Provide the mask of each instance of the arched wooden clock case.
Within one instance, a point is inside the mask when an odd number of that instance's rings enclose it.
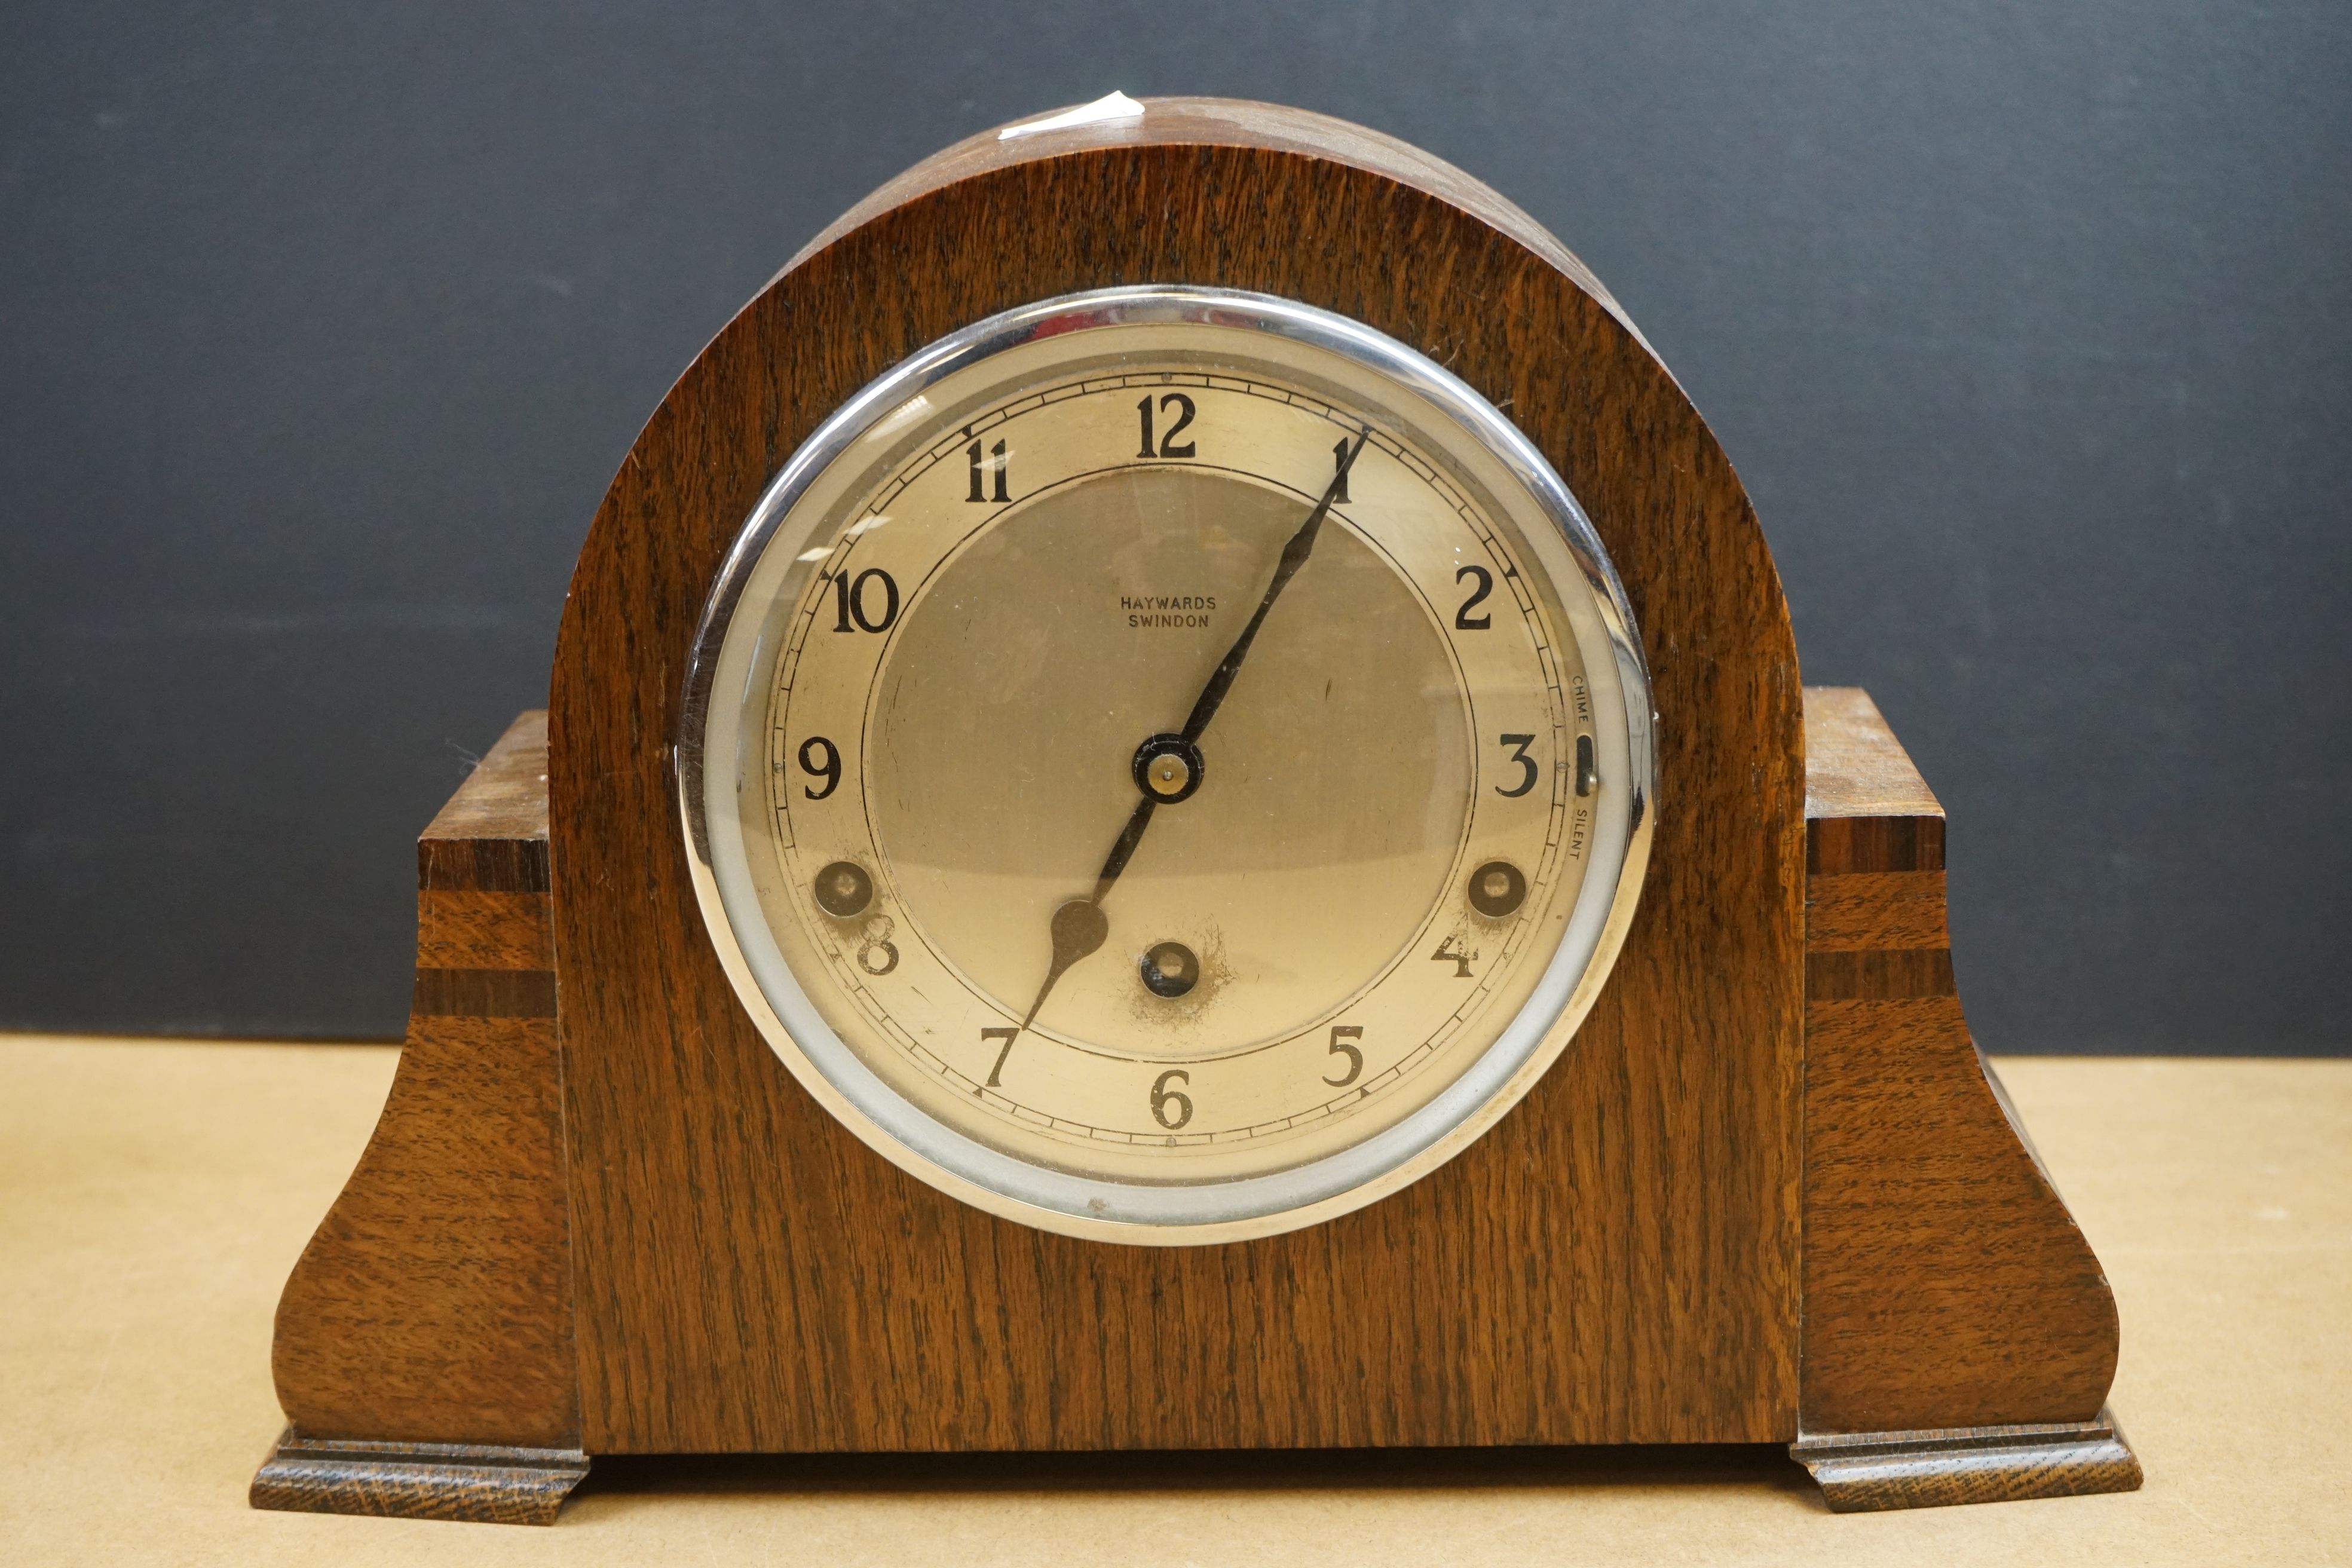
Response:
[[[253,1489],[260,1506],[546,1522],[595,1454],[1686,1443],[1789,1444],[1840,1509],[2041,1496],[2137,1486],[2138,1467],[2105,1415],[2118,1324],[2101,1269],[2001,1100],[1961,1016],[1945,931],[1942,811],[1860,691],[1803,689],[1780,584],[1751,505],[1709,429],[1607,290],[1560,243],[1486,186],[1392,139],[1310,113],[1218,100],[1152,100],[1139,115],[959,145],[910,170],[826,229],[718,335],[662,402],[614,479],[583,550],[562,626],[547,714],[523,716],[420,841],[416,988],[407,1045],[378,1131],[284,1290],[273,1363],[289,1428]],[[730,988],[696,909],[670,773],[684,660],[732,533],[803,438],[857,389],[955,329],[1032,300],[1138,282],[1245,289],[1334,310],[1422,351],[1507,412],[1580,499],[1624,582],[1653,680],[1661,792],[1645,889],[1616,968],[1570,1049],[1513,1110],[1457,1158],[1371,1206],[1291,1233],[1204,1247],[1121,1247],[1046,1233],[961,1205],[869,1151],[786,1074]]]

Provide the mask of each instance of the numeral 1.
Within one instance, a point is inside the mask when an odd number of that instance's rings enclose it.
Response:
[[[1343,437],[1333,447],[1338,487],[1333,498],[1333,505],[1351,505],[1348,484],[1347,457],[1350,442]]]

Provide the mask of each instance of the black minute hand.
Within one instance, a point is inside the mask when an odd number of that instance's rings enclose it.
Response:
[[[1276,601],[1311,553],[1327,514],[1346,482],[1351,466],[1369,436],[1369,428],[1362,432],[1338,464],[1335,477],[1299,529],[1286,544],[1273,576],[1255,612],[1208,681],[1195,703],[1181,734],[1187,742],[1197,742],[1230,690],[1255,638]]]
[[[1338,462],[1334,478],[1300,527],[1285,545],[1272,578],[1254,615],[1211,676],[1189,714],[1181,737],[1187,745],[1197,742],[1227,696],[1254,642],[1275,603],[1311,554],[1323,523],[1370,432],[1367,426]],[[1128,866],[1159,804],[1147,793],[1139,802],[1105,861],[1090,898],[1068,900],[1055,910],[1052,924],[1053,952],[1048,973],[1020,1026],[1026,1031],[1063,973],[1073,964],[1098,949],[1108,936],[1108,920],[1100,909],[1104,899]]]

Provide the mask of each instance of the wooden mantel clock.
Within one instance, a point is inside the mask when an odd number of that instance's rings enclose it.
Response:
[[[2111,1292],[1969,1038],[1947,948],[1942,812],[1861,691],[1801,689],[1785,601],[1749,500],[1706,425],[1617,304],[1573,255],[1493,191],[1406,145],[1331,119],[1252,103],[1118,98],[955,146],[902,175],[825,231],[713,340],[654,414],[594,518],[562,620],[548,712],[522,717],[422,839],[415,1012],[382,1124],[283,1293],[274,1368],[289,1429],[253,1485],[257,1506],[547,1522],[596,1454],[1784,1443],[1841,1510],[2128,1489],[2139,1468],[2103,1410],[2118,1346]]]

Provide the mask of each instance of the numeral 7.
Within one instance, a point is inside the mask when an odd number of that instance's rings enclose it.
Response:
[[[1020,1031],[1009,1026],[981,1028],[980,1035],[982,1042],[1001,1040],[1003,1045],[983,1087],[993,1088],[1000,1087],[1001,1073]]]

